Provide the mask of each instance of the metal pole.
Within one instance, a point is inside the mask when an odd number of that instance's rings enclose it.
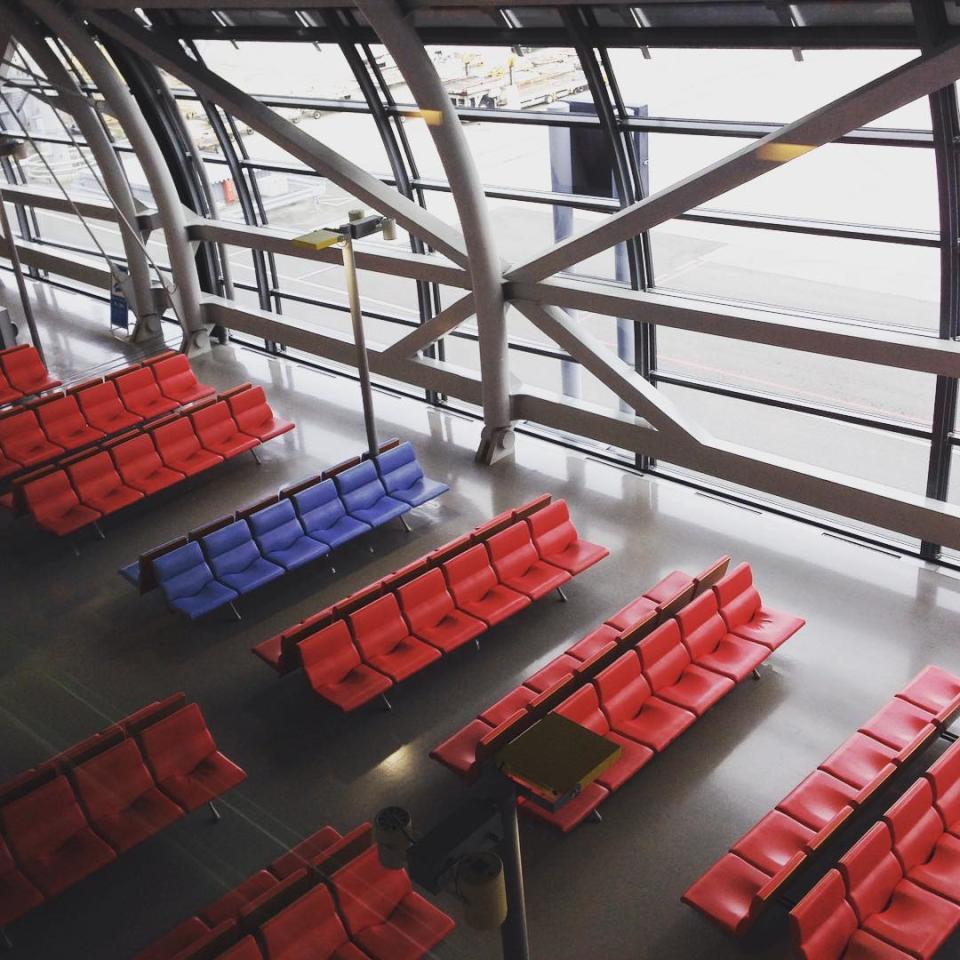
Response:
[[[529,960],[529,951],[523,882],[516,794],[511,788],[498,798],[498,805],[503,831],[502,859],[507,900],[507,916],[501,927],[501,940],[504,960]]]
[[[368,355],[365,340],[356,269],[351,236],[345,231],[343,243],[343,259],[357,359],[366,434],[369,453],[372,458],[380,451],[376,428]]]
[[[16,240],[11,229],[5,206],[2,190],[0,190],[0,229],[7,241],[9,258],[12,264],[21,300],[23,312],[25,316],[33,344],[44,363],[46,361],[29,298],[16,245]]]

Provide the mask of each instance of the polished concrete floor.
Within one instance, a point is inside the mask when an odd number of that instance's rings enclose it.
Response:
[[[858,546],[793,522],[638,476],[548,443],[519,436],[515,462],[484,469],[473,462],[478,423],[381,392],[377,396],[380,431],[412,440],[428,473],[451,484],[450,494],[411,515],[412,534],[394,528],[376,540],[373,555],[357,544],[338,553],[335,573],[322,563],[241,600],[242,623],[221,615],[193,625],[170,614],[155,593],[140,598],[115,572],[146,548],[362,449],[363,429],[355,383],[229,345],[195,362],[200,377],[222,388],[247,379],[264,385],[277,412],[296,420],[298,429],[264,447],[262,467],[243,457],[106,521],[107,540],[83,539],[81,556],[22,521],[0,520],[0,781],[149,701],[180,689],[200,702],[218,743],[250,776],[224,799],[224,820],[215,826],[200,812],[167,830],[14,925],[15,955],[32,960],[123,960],[324,823],[347,830],[387,804],[404,804],[423,827],[445,815],[464,793],[456,779],[426,756],[435,744],[670,569],[698,570],[723,552],[751,562],[766,602],[807,617],[808,626],[774,656],[759,682],[746,682],[603,806],[603,823],[587,823],[566,837],[530,821],[521,825],[532,957],[556,960],[709,960],[788,956],[785,915],[779,906],[746,945],[733,943],[678,900],[686,886],[926,663],[960,670],[957,642],[960,580],[947,571]],[[544,490],[567,498],[582,536],[609,546],[612,557],[569,584],[569,604],[546,598],[490,633],[479,650],[465,649],[402,685],[390,714],[373,709],[346,718],[314,697],[300,675],[279,680],[248,651],[251,645],[504,509]],[[67,379],[116,362],[132,348],[110,336],[106,305],[43,287],[36,294],[50,367]],[[436,956],[482,960],[499,956],[498,936],[473,932],[461,923]],[[6,274],[0,302],[15,300]],[[439,903],[458,916],[455,900],[441,896]]]

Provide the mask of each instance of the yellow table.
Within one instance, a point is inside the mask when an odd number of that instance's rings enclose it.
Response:
[[[561,806],[599,776],[620,757],[620,746],[556,713],[550,713],[495,754],[494,761],[503,774],[534,799],[553,809]]]

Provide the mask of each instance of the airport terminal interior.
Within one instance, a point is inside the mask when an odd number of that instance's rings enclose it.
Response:
[[[24,960],[783,960],[949,960],[960,955],[960,607],[960,105],[960,9],[949,0],[578,0],[228,0],[0,0],[0,954]]]

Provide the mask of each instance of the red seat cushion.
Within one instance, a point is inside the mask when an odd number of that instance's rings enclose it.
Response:
[[[644,596],[652,600],[660,606],[676,598],[679,594],[693,586],[693,579],[687,574],[676,569],[662,579],[650,589],[644,592]]]
[[[610,554],[604,547],[581,540],[570,518],[566,500],[554,501],[527,517],[533,542],[542,558],[574,575],[580,573]]]
[[[619,635],[617,630],[610,626],[603,624],[590,632],[565,651],[569,655],[583,662],[588,660],[602,650]]]
[[[176,409],[180,405],[177,401],[164,396],[158,386],[151,368],[142,367],[116,378],[115,383],[122,402],[125,408],[144,418],[156,417]]]
[[[372,846],[334,874],[333,879],[340,911],[351,937],[376,960],[415,960],[427,953],[449,934],[454,925],[452,919],[413,891],[406,870],[389,870],[380,864],[376,848]]]
[[[348,942],[348,935],[338,914],[329,889],[322,884],[315,886],[267,921],[260,927],[260,935],[270,960],[295,960],[312,957],[325,958],[334,956],[337,949]]]
[[[712,652],[695,661],[698,665],[727,677],[736,682],[740,682],[769,657],[771,650],[761,644],[742,639],[731,633],[726,633]]]
[[[536,695],[534,691],[525,685],[520,685],[495,703],[479,714],[479,719],[493,727],[497,726],[513,716],[518,710],[522,710]]]
[[[930,960],[960,923],[960,907],[904,879],[897,884],[889,901],[882,911],[874,913],[863,922],[864,930],[922,960]]]
[[[66,396],[43,403],[36,408],[39,421],[44,432],[50,441],[68,450],[76,449],[91,444],[104,437],[103,432],[91,426],[85,421],[75,396]]]
[[[602,708],[613,730],[656,751],[662,751],[697,719],[694,714],[652,695],[649,685],[641,671],[639,655],[631,649],[594,678]]]
[[[184,473],[165,466],[159,455],[149,434],[141,434],[112,448],[110,452],[118,472],[124,483],[148,496],[153,494],[184,479]]]
[[[795,855],[804,851],[806,846],[815,836],[814,831],[780,811],[774,809],[763,818],[731,848],[731,852],[769,875],[773,876],[786,866]]]
[[[303,665],[312,688],[322,697],[346,712],[354,710],[388,690],[394,684],[390,678],[362,662],[351,638],[345,621],[339,620],[303,639],[298,645]]]
[[[396,592],[401,609],[411,632],[414,636],[445,652],[449,652],[476,638],[487,629],[486,624],[456,608],[440,568],[433,568],[423,575],[398,588]]]
[[[859,790],[883,776],[884,780],[891,772],[890,768],[898,752],[869,736],[859,733],[853,735],[820,765],[821,769]]]
[[[275,437],[294,429],[293,423],[276,416],[267,403],[265,393],[261,387],[253,387],[229,398],[228,403],[240,430],[265,442]]]
[[[26,395],[36,393],[59,386],[61,381],[50,376],[47,369],[36,348],[31,345],[24,345],[3,351],[0,362],[11,386]]]
[[[90,827],[65,776],[61,775],[0,808],[0,821],[6,838],[24,874],[48,897],[54,896],[116,858],[116,854]]]
[[[489,538],[486,545],[495,571],[500,582],[533,600],[538,599],[571,579],[570,573],[541,559],[530,537],[530,529],[524,521],[518,522]]]
[[[530,598],[499,583],[483,544],[478,544],[443,563],[444,574],[457,606],[462,610],[491,626],[500,622],[531,603]]]
[[[161,426],[151,432],[159,455],[166,466],[187,476],[193,476],[223,461],[223,457],[202,447],[189,418],[182,417]]]
[[[494,727],[480,719],[475,719],[436,747],[430,753],[430,757],[436,760],[462,776],[471,776],[477,771],[477,747],[480,742]]]
[[[91,426],[108,434],[112,434],[136,425],[143,421],[141,416],[126,409],[122,404],[114,381],[105,381],[77,392],[77,401],[86,420]]]
[[[536,693],[542,693],[564,678],[572,675],[582,662],[565,654],[561,654],[525,680],[523,684]]]
[[[935,727],[932,714],[928,711],[902,700],[894,698],[858,730],[867,734],[898,751],[911,752],[920,743],[935,733]]]
[[[754,613],[750,621],[735,628],[731,631],[743,638],[766,646],[774,651],[801,628],[807,622],[802,618],[763,607]]]
[[[620,632],[625,632],[647,619],[651,613],[657,612],[658,607],[657,603],[644,596],[640,596],[625,606],[605,621],[611,627]]]
[[[757,906],[756,895],[770,879],[768,875],[733,853],[727,853],[683,893],[682,900],[707,915],[723,929],[736,936],[743,932],[754,918]]]
[[[270,868],[274,875],[280,879],[284,879],[300,869],[312,863],[337,842],[341,839],[341,834],[331,826],[325,826],[320,829],[274,861]]]
[[[376,670],[400,682],[441,657],[440,651],[410,634],[394,594],[386,594],[349,615],[350,628],[363,659]]]
[[[653,758],[653,750],[611,731],[605,715],[600,707],[596,689],[592,684],[587,684],[575,692],[556,708],[555,712],[605,738],[620,747],[620,754],[610,766],[596,777],[596,782],[611,792],[616,791]]]
[[[0,928],[6,926],[44,901],[43,895],[20,870],[16,865],[2,837],[0,837]]]
[[[245,772],[218,751],[197,704],[191,704],[145,728],[140,735],[145,756],[161,789],[188,811],[201,806],[240,783],[246,778]]]
[[[843,878],[836,869],[831,869],[790,912],[791,927],[795,941],[804,960],[840,960],[851,938],[857,930],[858,924],[855,912],[846,899]]]
[[[165,396],[183,405],[212,395],[216,392],[213,387],[200,383],[195,376],[186,356],[182,354],[177,354],[152,364],[153,372],[160,390]]]
[[[896,696],[934,714],[938,722],[942,722],[960,708],[960,678],[936,666],[928,666]]]
[[[233,457],[250,450],[259,445],[259,439],[242,432],[233,419],[226,401],[221,401],[196,411],[191,417],[199,441],[204,448],[225,458]]]
[[[853,807],[857,797],[857,790],[827,773],[817,770],[805,779],[778,804],[776,809],[789,815],[812,830],[818,831],[829,824],[847,807]]]
[[[530,800],[521,797],[518,801],[519,809],[524,815],[547,823],[567,834],[581,823],[609,796],[609,791],[604,787],[595,781],[590,783],[574,798],[555,811],[551,811]]]
[[[101,452],[70,465],[67,469],[68,474],[80,500],[84,505],[105,515],[112,513],[143,498],[143,492],[126,485],[118,474],[108,453]]]
[[[0,418],[0,444],[7,458],[25,467],[38,465],[64,453],[64,448],[58,444],[50,442],[41,429],[35,411],[30,410]]]
[[[156,787],[134,740],[128,738],[103,753],[98,754],[75,769],[73,775],[78,793],[96,830],[119,852],[125,851],[183,816],[183,811]]]
[[[64,471],[56,471],[24,485],[24,494],[26,502],[35,520],[40,527],[61,536],[74,532],[92,523],[101,516],[99,511],[81,504],[77,495]]]
[[[212,929],[227,921],[236,920],[245,907],[266,892],[278,885],[278,877],[266,870],[259,870],[215,902],[198,912],[198,917]]]

